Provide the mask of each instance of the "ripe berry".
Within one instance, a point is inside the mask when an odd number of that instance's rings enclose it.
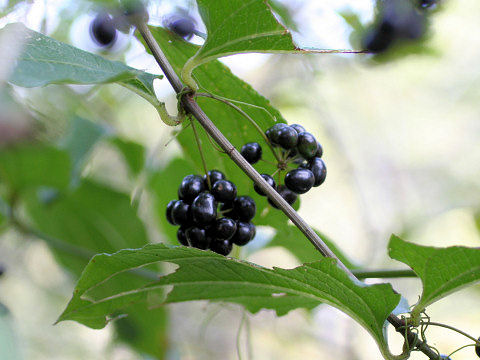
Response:
[[[292,191],[288,189],[285,185],[279,185],[276,190],[283,199],[291,206],[295,203],[298,197],[298,195]],[[268,201],[271,206],[278,209],[278,206],[269,198],[268,197]]]
[[[297,145],[298,141],[298,134],[297,132],[294,128],[287,126],[279,130],[278,135],[278,142],[277,142],[282,148],[287,149],[291,149],[295,147]]]
[[[476,345],[475,347],[475,351],[478,357],[480,358],[480,345]],[[479,336],[478,341],[480,341],[480,337]]]
[[[211,185],[212,185],[217,181],[226,179],[225,175],[221,172],[217,170],[211,170],[207,172],[210,179]],[[204,177],[205,189],[209,188],[208,187],[207,178],[205,174]]]
[[[246,144],[242,146],[241,151],[240,151],[242,156],[251,164],[255,164],[256,163],[261,159],[262,155],[262,150],[261,146],[257,143],[256,142],[252,142]]]
[[[185,233],[187,240],[191,247],[195,247],[196,248],[205,250],[209,247],[211,239],[210,238],[207,234],[206,230],[198,227],[192,227],[188,229],[187,229]]]
[[[318,157],[316,157],[309,161],[308,167],[313,174],[315,179],[313,186],[316,187],[320,185],[325,181],[327,172],[326,166],[323,160]]]
[[[213,239],[211,243],[210,244],[210,250],[219,254],[222,255],[226,256],[232,251],[233,245],[230,241],[231,240],[227,240]]]
[[[310,133],[306,132],[301,132],[303,133],[298,134],[298,141],[297,148],[299,153],[307,160],[313,157],[314,157],[317,152],[318,148],[317,141],[314,136]]]
[[[173,223],[176,225],[189,225],[191,224],[191,220],[190,205],[185,202],[186,201],[181,200],[177,201],[176,201],[172,208],[172,214],[171,212]]]
[[[419,7],[423,9],[425,9],[433,6],[436,5],[437,1],[435,0],[420,0],[419,3]]]
[[[237,244],[235,245],[241,246],[245,245],[254,238],[254,237],[256,233],[256,229],[254,225],[250,222],[243,222],[239,221],[238,223],[237,221],[237,229],[232,239],[231,238],[232,243]]]
[[[321,158],[323,155],[323,149],[322,145],[318,142],[317,143],[317,153],[316,151],[315,157],[317,157]]]
[[[115,40],[117,35],[115,25],[113,20],[111,16],[105,13],[99,13],[90,24],[90,32],[91,36],[96,43],[101,46],[106,47],[112,46]]]
[[[267,174],[261,174],[262,178],[272,187],[275,189],[276,185],[275,181],[274,181],[273,177]],[[263,196],[267,195],[255,184],[254,185],[254,189],[259,195]]]
[[[199,194],[203,192],[206,188],[203,178],[197,175],[187,175],[182,181],[178,191],[178,195],[180,199],[190,204]]]
[[[256,210],[256,205],[254,200],[248,196],[240,196],[235,199],[234,204],[234,212],[238,219],[245,222],[249,222],[255,216]]]
[[[197,225],[204,226],[208,225],[213,222],[216,218],[217,212],[217,205],[215,199],[213,195],[207,192],[203,192],[195,198],[191,206],[191,212],[193,220]]]
[[[234,203],[232,202],[228,202],[221,204],[220,209],[220,210],[224,216],[231,218],[235,220],[238,220],[238,217],[234,210]]]
[[[175,14],[170,17],[166,22],[166,27],[170,30],[178,35],[183,38],[189,38],[194,35],[195,29],[195,23],[192,17],[182,14]]]
[[[225,217],[216,220],[215,224],[212,226],[211,233],[214,238],[222,240],[230,240],[237,230],[237,223],[233,220],[229,218]]]
[[[284,123],[278,123],[274,125],[266,131],[266,135],[272,144],[276,145],[278,144],[279,132],[281,129],[287,127],[288,125]]]
[[[219,180],[212,185],[211,193],[215,198],[218,202],[230,202],[234,200],[237,194],[237,189],[234,183],[227,180]]]
[[[302,126],[298,124],[293,124],[289,126],[293,128],[297,131],[298,135],[299,134],[306,131],[306,129]]]
[[[172,217],[172,211],[173,207],[177,201],[175,200],[171,200],[167,205],[166,212],[166,216],[167,220],[170,224],[175,225],[175,224]]]
[[[285,185],[291,190],[298,194],[302,194],[308,192],[312,187],[314,185],[315,179],[313,172],[307,169],[299,168],[300,169],[295,169],[288,172],[285,177]]]
[[[185,233],[186,229],[187,228],[181,227],[177,230],[177,238],[179,243],[184,246],[189,246],[189,244]]]

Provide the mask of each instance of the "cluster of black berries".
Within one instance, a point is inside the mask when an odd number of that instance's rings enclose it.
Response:
[[[323,148],[313,135],[305,130],[303,126],[295,124],[289,126],[283,123],[277,123],[266,131],[266,135],[273,146],[282,148],[286,159],[286,164],[291,163],[298,164],[298,168],[290,171],[286,174],[284,181],[285,185],[277,185],[272,176],[265,174],[260,174],[270,186],[272,186],[291,206],[297,199],[299,194],[303,194],[309,191],[312,187],[316,187],[320,185],[325,181],[326,175],[326,168],[325,164],[321,158],[323,154]],[[254,164],[260,160],[262,156],[262,151],[261,146],[257,143],[247,143],[241,149],[241,154],[250,164]],[[259,195],[265,196],[265,194],[260,188],[255,185],[254,188]],[[269,198],[269,202],[274,208],[276,206]]]
[[[245,245],[254,238],[256,231],[255,225],[251,222],[256,212],[256,205],[253,199],[247,196],[237,196],[237,189],[234,183],[227,180],[222,172],[215,170],[208,171],[209,184],[207,176],[187,175],[183,180],[178,190],[179,200],[173,200],[168,203],[166,211],[167,220],[172,224],[181,226],[177,232],[177,237],[180,244],[201,249],[208,249],[225,256],[230,253],[234,244],[241,246]]]

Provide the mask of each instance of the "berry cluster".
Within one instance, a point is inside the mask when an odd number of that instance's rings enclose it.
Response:
[[[208,249],[225,256],[230,253],[234,244],[241,246],[245,245],[254,238],[256,231],[255,225],[251,222],[256,212],[256,205],[253,199],[247,196],[237,196],[237,188],[233,182],[226,180],[225,175],[217,170],[211,170],[203,177],[196,175],[187,175],[183,180],[178,190],[179,200],[173,200],[168,203],[166,210],[166,217],[169,223],[180,226],[177,232],[177,238],[180,244],[201,249]]]
[[[267,130],[265,134],[273,146],[281,148],[285,160],[280,164],[278,164],[279,169],[285,170],[289,163],[298,164],[298,168],[288,171],[284,179],[284,185],[277,185],[273,177],[267,174],[260,174],[270,186],[272,186],[291,206],[297,199],[299,194],[303,194],[309,191],[312,187],[316,187],[320,185],[325,181],[326,175],[326,168],[325,164],[321,158],[323,154],[323,148],[313,135],[305,130],[303,126],[295,124],[289,126],[283,123],[278,123]],[[251,164],[257,163],[262,158],[262,147],[257,143],[247,143],[241,149],[242,156]],[[254,188],[258,194],[263,196],[267,195],[260,188],[255,185]],[[276,206],[269,198],[269,203],[276,208]]]

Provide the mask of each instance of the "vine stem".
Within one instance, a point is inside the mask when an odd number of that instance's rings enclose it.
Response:
[[[210,177],[208,173],[208,169],[206,163],[206,162],[202,148],[201,142],[196,129],[193,119],[190,119],[191,126],[193,131],[194,135],[199,151],[200,156],[201,158],[202,164],[207,181],[208,187],[210,190],[212,187]]]
[[[180,98],[186,110],[195,117],[205,130],[236,164],[285,214],[297,227],[323,256],[336,259],[338,265],[353,281],[359,281],[355,276],[328,247],[325,243],[319,236],[306,222],[260,175],[241,155],[238,151],[219,130],[203,111],[195,100],[193,93],[187,94]],[[140,33],[160,67],[177,94],[183,91],[183,84],[154,38],[148,26],[144,20],[132,17],[132,22]],[[438,360],[438,355],[426,343],[417,338],[419,337],[407,328],[405,336],[409,343],[415,343],[417,348],[425,354],[430,360]],[[401,334],[405,332],[405,322],[393,314],[390,314],[387,319],[395,328]]]
[[[355,269],[351,271],[358,279],[375,278],[404,278],[417,277],[416,273],[412,270],[408,269],[395,270],[379,269],[369,270],[371,269]]]

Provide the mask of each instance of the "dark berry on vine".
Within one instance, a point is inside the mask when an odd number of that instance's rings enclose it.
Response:
[[[317,157],[321,158],[323,155],[323,149],[322,145],[318,142],[317,143],[317,153],[316,151],[315,157]]]
[[[478,357],[480,358],[480,345],[477,344],[475,347],[475,351]],[[480,341],[480,337],[479,336],[478,341]]]
[[[237,230],[237,224],[232,218],[222,217],[224,218],[217,219],[215,223],[212,227],[211,233],[214,238],[222,240],[230,240]]]
[[[167,205],[166,212],[166,216],[167,220],[170,224],[175,225],[175,224],[172,217],[172,213],[173,207],[177,201],[175,200],[171,200]]]
[[[105,13],[99,13],[90,24],[90,32],[91,36],[96,43],[100,46],[107,47],[113,45],[117,36],[117,32],[114,21],[110,15]]]
[[[186,229],[187,228],[181,227],[177,230],[177,239],[180,244],[184,246],[189,246],[189,244],[185,233]]]
[[[210,244],[211,238],[207,235],[207,231],[204,229],[197,227],[192,227],[188,229],[187,229],[185,233],[187,240],[191,247],[193,247],[204,250],[208,249]]]
[[[437,1],[435,0],[420,0],[419,3],[419,7],[423,9],[429,8],[435,5],[436,5]]]
[[[185,14],[173,14],[166,22],[166,27],[173,32],[183,38],[188,38],[192,37],[195,31],[195,21],[189,16]]]
[[[293,128],[297,131],[298,135],[299,134],[306,131],[306,129],[301,125],[297,124],[293,124],[289,126]]]
[[[234,204],[234,213],[236,217],[240,220],[245,222],[249,222],[255,216],[256,210],[256,206],[255,202],[251,197],[247,196],[240,196],[235,199]]]
[[[174,224],[177,225],[189,225],[191,224],[191,220],[190,205],[185,202],[186,201],[180,200],[176,201],[172,208],[172,219]]]
[[[297,149],[296,148],[292,148],[292,149],[286,151],[288,155],[288,158],[292,158],[296,156],[298,153]]]
[[[233,245],[230,241],[231,240],[227,240],[213,239],[210,244],[210,250],[221,255],[226,256],[232,251]]]
[[[243,246],[245,245],[253,239],[256,233],[256,230],[255,225],[250,222],[244,222],[241,221],[237,222],[237,229],[232,239],[231,238],[232,243],[233,243],[239,246]]]
[[[211,192],[212,194],[218,202],[232,202],[236,197],[237,193],[237,189],[234,183],[227,180],[219,180],[213,184]]]
[[[203,192],[195,198],[191,206],[191,212],[193,220],[197,225],[202,226],[206,226],[213,222],[216,218],[217,212],[217,205],[215,199],[213,195],[207,192]]]
[[[327,172],[326,166],[323,160],[318,157],[314,157],[309,163],[308,167],[313,174],[315,179],[314,184],[313,186],[316,187],[320,185],[324,182],[326,178]]]
[[[300,169],[295,169],[288,172],[285,177],[285,184],[289,189],[298,194],[303,194],[309,191],[313,186],[315,182],[315,178],[313,172],[307,169],[299,168]]]
[[[275,189],[276,185],[275,181],[274,181],[273,177],[267,174],[261,174],[262,178],[273,188]],[[266,196],[266,195],[255,183],[254,185],[254,189],[258,194],[262,196]]]
[[[287,127],[288,125],[284,123],[278,123],[274,125],[266,131],[266,135],[272,144],[277,145],[278,145],[279,131],[283,128]]]
[[[303,133],[298,134],[298,142],[297,147],[298,151],[304,158],[308,160],[315,156],[317,152],[318,148],[318,143],[314,136],[310,133],[306,132],[301,132]]]
[[[285,185],[279,185],[276,190],[283,199],[291,206],[295,203],[298,197],[298,195],[292,191],[288,189]],[[268,201],[271,206],[278,209],[278,206],[269,198],[268,197]]]
[[[261,146],[257,143],[256,142],[252,142],[246,144],[242,146],[241,151],[240,151],[242,156],[251,164],[255,164],[256,163],[261,159],[262,155],[262,150]]]
[[[388,49],[391,45],[395,39],[395,35],[393,27],[386,23],[377,28],[373,28],[368,31],[365,36],[363,40],[363,47],[368,51],[375,53],[380,53]]]
[[[225,175],[221,172],[217,170],[211,170],[207,173],[210,179],[211,185],[212,185],[217,181],[226,179]],[[207,178],[205,174],[204,176],[205,188],[207,189],[208,187]]]
[[[203,178],[197,175],[187,175],[182,181],[178,191],[178,195],[180,199],[186,202],[191,204],[194,199],[201,193],[206,189],[206,187]]]
[[[279,130],[278,135],[278,140],[277,142],[282,148],[287,149],[291,149],[295,147],[297,145],[298,141],[298,134],[296,130],[291,127],[287,126]]]

